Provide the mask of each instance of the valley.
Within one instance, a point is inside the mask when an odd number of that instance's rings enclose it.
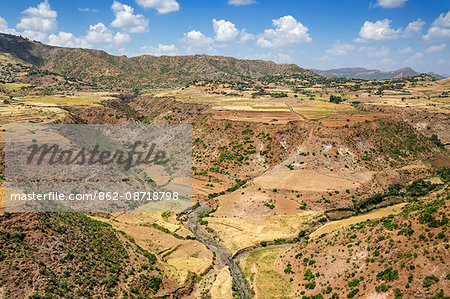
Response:
[[[401,295],[405,298],[443,298],[449,294],[449,213],[450,79],[439,80],[427,74],[384,80],[347,79],[322,76],[296,66],[202,55],[175,57],[142,56],[131,58],[111,56],[101,51],[52,47],[19,38],[0,34],[0,119],[1,141],[0,182],[5,183],[3,132],[8,124],[68,123],[73,124],[192,124],[192,207],[181,213],[4,213],[0,216],[1,256],[0,286],[8,297],[48,296],[93,297],[97,294],[113,297],[138,298],[323,298],[386,298]],[[150,78],[140,78],[151,68],[156,68]]]

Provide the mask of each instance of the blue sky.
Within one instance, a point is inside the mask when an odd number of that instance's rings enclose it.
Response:
[[[56,0],[0,0],[0,32],[16,34],[57,46],[80,47],[102,49],[112,54],[134,56],[143,54],[162,55],[206,54],[231,56],[239,58],[272,60],[281,63],[295,63],[302,67],[324,69],[342,67],[363,67],[390,70],[408,66],[422,72],[450,73],[450,0],[287,0],[283,1],[247,0],[76,0],[69,1]]]

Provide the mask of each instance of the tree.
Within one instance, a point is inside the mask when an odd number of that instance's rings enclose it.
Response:
[[[329,101],[333,103],[338,104],[343,101],[341,97],[340,96],[330,95]]]

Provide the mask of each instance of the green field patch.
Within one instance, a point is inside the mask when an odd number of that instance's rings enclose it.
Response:
[[[310,101],[307,106],[300,106],[294,107],[294,111],[303,114],[306,118],[313,119],[319,119],[336,116],[344,114],[358,114],[363,113],[349,105],[343,104],[336,104],[328,102],[316,101]]]
[[[23,88],[27,88],[31,86],[30,84],[20,83],[3,83],[5,84],[1,84],[0,87],[2,87],[4,89],[11,91],[15,91],[19,90]]]

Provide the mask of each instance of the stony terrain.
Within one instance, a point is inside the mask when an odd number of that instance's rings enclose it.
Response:
[[[443,298],[449,294],[448,187],[450,161],[449,106],[450,81],[423,75],[379,81],[322,77],[296,66],[209,56],[117,58],[100,51],[52,47],[7,35],[0,35],[0,128],[10,123],[175,124],[184,123],[193,125],[193,208],[183,213],[21,214],[4,214],[1,218],[0,286],[8,297],[46,296],[63,297],[69,293],[71,297],[186,298],[323,298],[353,297],[378,298]],[[4,182],[3,145],[1,145],[0,182]]]

